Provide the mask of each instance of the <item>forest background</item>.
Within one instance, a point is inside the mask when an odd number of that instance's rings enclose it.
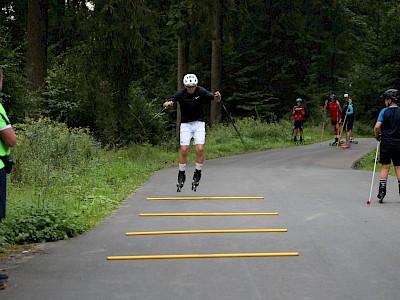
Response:
[[[242,134],[253,125],[252,135],[256,138],[269,131],[272,142],[290,125],[290,112],[296,98],[303,98],[307,114],[307,126],[320,124],[327,119],[321,108],[332,92],[341,100],[344,93],[349,93],[355,104],[357,123],[372,127],[383,104],[379,97],[387,88],[400,88],[400,2],[393,0],[205,0],[201,1],[187,0],[99,0],[91,1],[69,0],[0,0],[0,65],[4,68],[5,81],[0,97],[18,133],[19,141],[14,153],[21,162],[10,178],[14,184],[11,196],[28,198],[27,189],[35,193],[34,209],[29,211],[20,203],[12,208],[10,221],[3,223],[0,229],[8,232],[0,243],[20,243],[61,238],[74,235],[74,228],[66,229],[60,236],[30,238],[39,232],[37,226],[27,233],[28,224],[18,232],[11,228],[21,224],[28,214],[35,215],[32,222],[57,224],[66,201],[58,199],[55,208],[48,204],[52,193],[60,197],[60,190],[51,191],[50,186],[69,186],[64,199],[77,197],[77,208],[81,213],[97,199],[102,206],[111,196],[95,196],[93,191],[82,197],[83,185],[71,187],[78,173],[78,161],[84,162],[86,171],[102,170],[99,166],[108,164],[97,154],[108,148],[109,153],[127,146],[117,156],[127,169],[122,178],[132,176],[132,167],[123,157],[140,159],[146,156],[155,161],[171,161],[170,157],[156,157],[153,148],[176,140],[176,125],[179,121],[179,109],[171,109],[158,116],[163,102],[181,88],[183,75],[190,72],[198,76],[200,85],[212,91],[220,90],[229,113],[237,117]],[[217,132],[220,124],[229,123],[230,119],[220,105],[212,102],[206,110],[207,121]],[[77,219],[68,209],[63,210],[64,221]],[[115,184],[116,178],[105,170],[106,184]],[[160,167],[147,164],[140,167],[153,171]],[[221,144],[219,152],[228,151],[229,146]],[[226,141],[228,132],[224,132],[219,141]],[[62,178],[57,184],[55,172]],[[207,140],[212,145],[212,133]],[[127,190],[118,197],[126,197]]]
[[[165,138],[169,131],[158,123],[145,124],[160,110],[163,101],[180,87],[183,74],[190,72],[197,74],[201,85],[210,90],[221,90],[226,105],[234,115],[256,117],[269,122],[275,122],[287,115],[296,98],[303,98],[310,118],[319,118],[324,100],[333,92],[341,101],[343,93],[349,93],[356,106],[358,120],[373,121],[382,105],[378,97],[386,88],[399,88],[400,41],[400,2],[392,0],[310,0],[306,1],[280,0],[273,1],[255,0],[205,0],[201,1],[109,0],[84,1],[76,0],[1,0],[0,61],[5,70],[6,78],[1,98],[14,123],[24,122],[27,117],[47,116],[56,121],[64,122],[70,127],[88,127],[102,143],[116,145],[146,141],[156,143]],[[212,107],[208,113],[210,125],[221,119],[221,107]],[[174,126],[175,112],[170,112],[168,126]]]

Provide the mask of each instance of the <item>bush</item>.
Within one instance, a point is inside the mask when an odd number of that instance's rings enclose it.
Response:
[[[77,166],[85,165],[91,160],[98,157],[100,146],[89,134],[88,129],[69,129],[65,124],[53,122],[48,119],[41,119],[38,121],[29,120],[26,124],[19,124],[14,126],[18,137],[18,141],[13,151],[13,158],[17,162],[11,176],[12,180],[24,184],[31,184],[41,186],[45,186],[50,183],[56,172],[63,172],[65,176],[75,170]]]
[[[14,125],[18,140],[12,154],[16,163],[9,178],[12,184],[8,186],[7,217],[5,221],[0,224],[0,246],[6,244],[20,244],[65,239],[79,234],[94,223],[85,218],[91,213],[99,215],[88,195],[80,195],[80,182],[76,183],[77,175],[90,171],[99,160],[101,151],[100,145],[91,137],[87,129],[70,129],[64,124],[53,122],[47,119],[42,119],[38,121],[29,120],[26,124]],[[116,204],[112,200],[110,204],[101,204],[106,209]],[[82,212],[86,209],[86,214]]]
[[[49,206],[44,209],[32,207],[26,207],[19,209],[18,214],[14,217],[6,220],[0,224],[0,235],[3,239],[0,239],[0,246],[6,244],[20,244],[44,242],[54,241],[66,239],[77,235],[81,233],[86,229],[84,224],[79,223],[79,219],[76,213],[64,211],[52,206]]]

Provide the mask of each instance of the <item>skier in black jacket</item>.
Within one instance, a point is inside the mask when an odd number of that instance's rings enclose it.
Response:
[[[196,168],[193,177],[192,186],[192,190],[196,191],[198,185],[201,178],[201,171],[204,160],[205,128],[205,124],[203,112],[203,106],[206,101],[214,100],[217,102],[221,102],[221,95],[219,91],[212,93],[200,86],[197,86],[198,82],[196,75],[192,74],[186,74],[183,79],[183,83],[185,88],[179,91],[173,96],[168,99],[163,105],[165,107],[173,106],[174,103],[179,102],[181,110],[180,141],[179,167],[177,188],[177,192],[180,192],[184,184],[186,178],[185,171],[190,142],[193,137],[196,148]]]
[[[375,137],[380,143],[380,162],[382,166],[380,174],[380,180],[378,198],[381,204],[386,194],[386,187],[391,163],[393,163],[399,186],[399,194],[400,192],[400,109],[397,103],[400,98],[400,92],[395,89],[389,89],[383,93],[382,97],[385,101],[386,108],[381,110],[374,128]]]

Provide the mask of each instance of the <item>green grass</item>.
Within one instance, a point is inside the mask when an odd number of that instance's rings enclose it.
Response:
[[[7,218],[0,225],[0,249],[6,245],[24,244],[63,239],[78,235],[94,226],[111,214],[114,209],[148,179],[156,171],[166,167],[176,167],[179,148],[178,138],[172,137],[161,145],[153,146],[148,144],[134,145],[120,149],[104,149],[93,139],[86,129],[70,129],[65,126],[45,119],[37,122],[31,121],[16,127],[18,142],[13,153],[16,165],[8,181]],[[235,124],[246,146],[242,142],[232,124],[220,124],[207,130],[206,159],[221,157],[276,148],[292,147],[292,122],[285,120],[271,124],[248,118],[241,120],[236,120]],[[306,125],[304,132],[306,144],[319,143],[321,136],[321,126]],[[188,162],[193,162],[195,158],[194,147],[190,147]],[[330,128],[325,131],[324,140],[332,140],[332,135],[326,133]],[[360,124],[359,128],[368,131],[367,127]],[[366,161],[370,160],[367,155]]]
[[[374,150],[370,152],[357,162],[356,167],[358,170],[373,171],[374,165],[375,160],[376,150]],[[376,172],[380,172],[381,170],[381,165],[379,162],[379,151],[378,154],[376,168]],[[396,174],[392,163],[389,173],[389,175],[396,176]]]

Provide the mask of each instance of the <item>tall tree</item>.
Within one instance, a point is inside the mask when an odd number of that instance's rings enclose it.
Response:
[[[94,58],[97,62],[99,70],[105,80],[110,84],[114,92],[112,101],[113,107],[111,113],[115,113],[114,123],[115,123],[114,131],[115,139],[119,141],[126,141],[132,135],[132,129],[129,118],[129,90],[130,86],[134,81],[138,81],[146,75],[146,69],[152,56],[157,50],[155,43],[158,39],[158,33],[157,29],[158,21],[158,17],[157,12],[153,11],[146,6],[146,1],[142,0],[127,1],[123,0],[98,0],[95,4],[94,10],[90,19],[91,25],[91,30],[86,33],[90,36],[91,44],[91,48]],[[103,104],[108,108],[108,103]]]
[[[221,85],[222,67],[222,4],[223,0],[213,1],[213,21],[212,40],[211,75],[211,90],[214,91],[219,90]],[[221,103],[213,101],[211,102],[210,121],[211,126],[219,122],[221,118]]]
[[[191,23],[194,2],[189,0],[187,1],[177,1],[170,7],[169,14],[169,20],[167,24],[172,27],[176,33],[177,37],[177,90],[184,88],[182,80],[185,74],[188,73],[189,67],[189,63],[190,37],[192,25]],[[181,112],[179,102],[177,105],[176,130],[178,134],[181,120]]]
[[[27,32],[27,70],[28,78],[31,83],[32,90],[40,94],[44,92],[45,84],[45,80],[47,72],[47,40],[48,18],[48,11],[49,5],[48,0],[30,0],[28,3]]]

